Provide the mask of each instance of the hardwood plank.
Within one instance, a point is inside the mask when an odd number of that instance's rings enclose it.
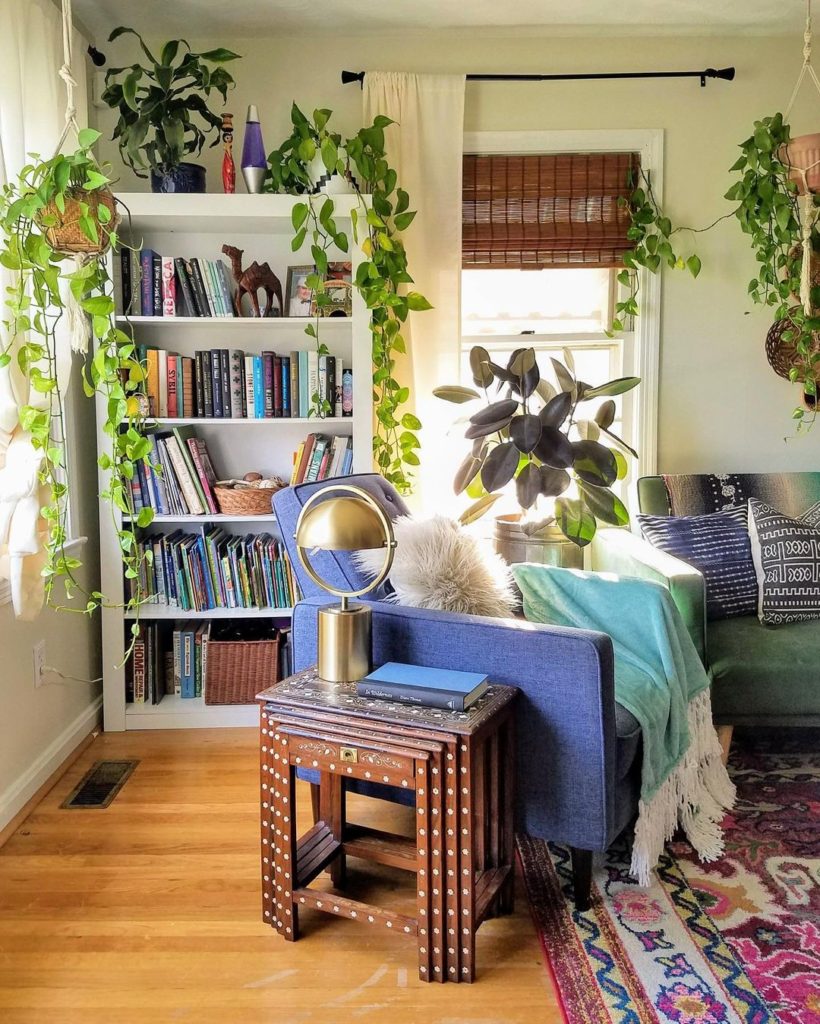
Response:
[[[306,908],[300,921],[302,941],[288,944],[260,919],[258,735],[255,730],[199,730],[195,731],[114,733],[99,736],[0,850],[0,1015],[3,1024],[112,1024],[145,1024],[190,1019],[199,1024],[265,1024],[275,1021],[388,1021],[392,1024],[451,1021],[557,1024],[562,1020],[523,895],[513,916],[490,920],[478,930],[476,985],[430,986],[417,982],[412,942],[388,928],[360,928]],[[61,811],[58,805],[96,759],[140,758],[136,771],[108,810]],[[382,830],[411,831],[413,809],[350,795],[350,816],[358,823]],[[365,874],[383,908],[396,908],[398,894],[406,896],[407,876],[391,868],[369,863]],[[307,785],[298,783],[299,828],[306,832],[312,825]],[[349,867],[353,883],[366,877]],[[312,885],[330,885],[326,875]]]

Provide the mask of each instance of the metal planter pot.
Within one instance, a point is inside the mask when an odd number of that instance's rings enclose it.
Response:
[[[520,514],[515,513],[496,517],[494,529],[494,543],[496,552],[503,557],[508,564],[530,562],[582,570],[584,560],[583,549],[568,540],[557,527],[551,527],[530,538],[520,527]]]

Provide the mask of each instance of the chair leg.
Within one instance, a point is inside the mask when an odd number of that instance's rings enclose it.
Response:
[[[733,732],[733,725],[719,725],[716,730],[722,749],[722,760],[724,765],[727,763],[729,755]]]
[[[585,911],[589,909],[591,901],[592,864],[593,856],[592,851],[571,847],[571,856],[575,906],[578,911]]]

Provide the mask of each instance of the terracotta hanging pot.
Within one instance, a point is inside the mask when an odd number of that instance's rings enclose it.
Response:
[[[795,137],[778,150],[778,159],[788,168],[790,179],[796,184],[799,194],[814,193],[820,192],[820,133],[814,133]]]

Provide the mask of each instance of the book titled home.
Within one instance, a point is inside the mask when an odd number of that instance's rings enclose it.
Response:
[[[357,694],[362,697],[387,699],[410,705],[426,706],[455,711],[464,711],[488,690],[488,678],[485,674],[430,668],[400,663],[390,662],[379,667],[357,683]]]

